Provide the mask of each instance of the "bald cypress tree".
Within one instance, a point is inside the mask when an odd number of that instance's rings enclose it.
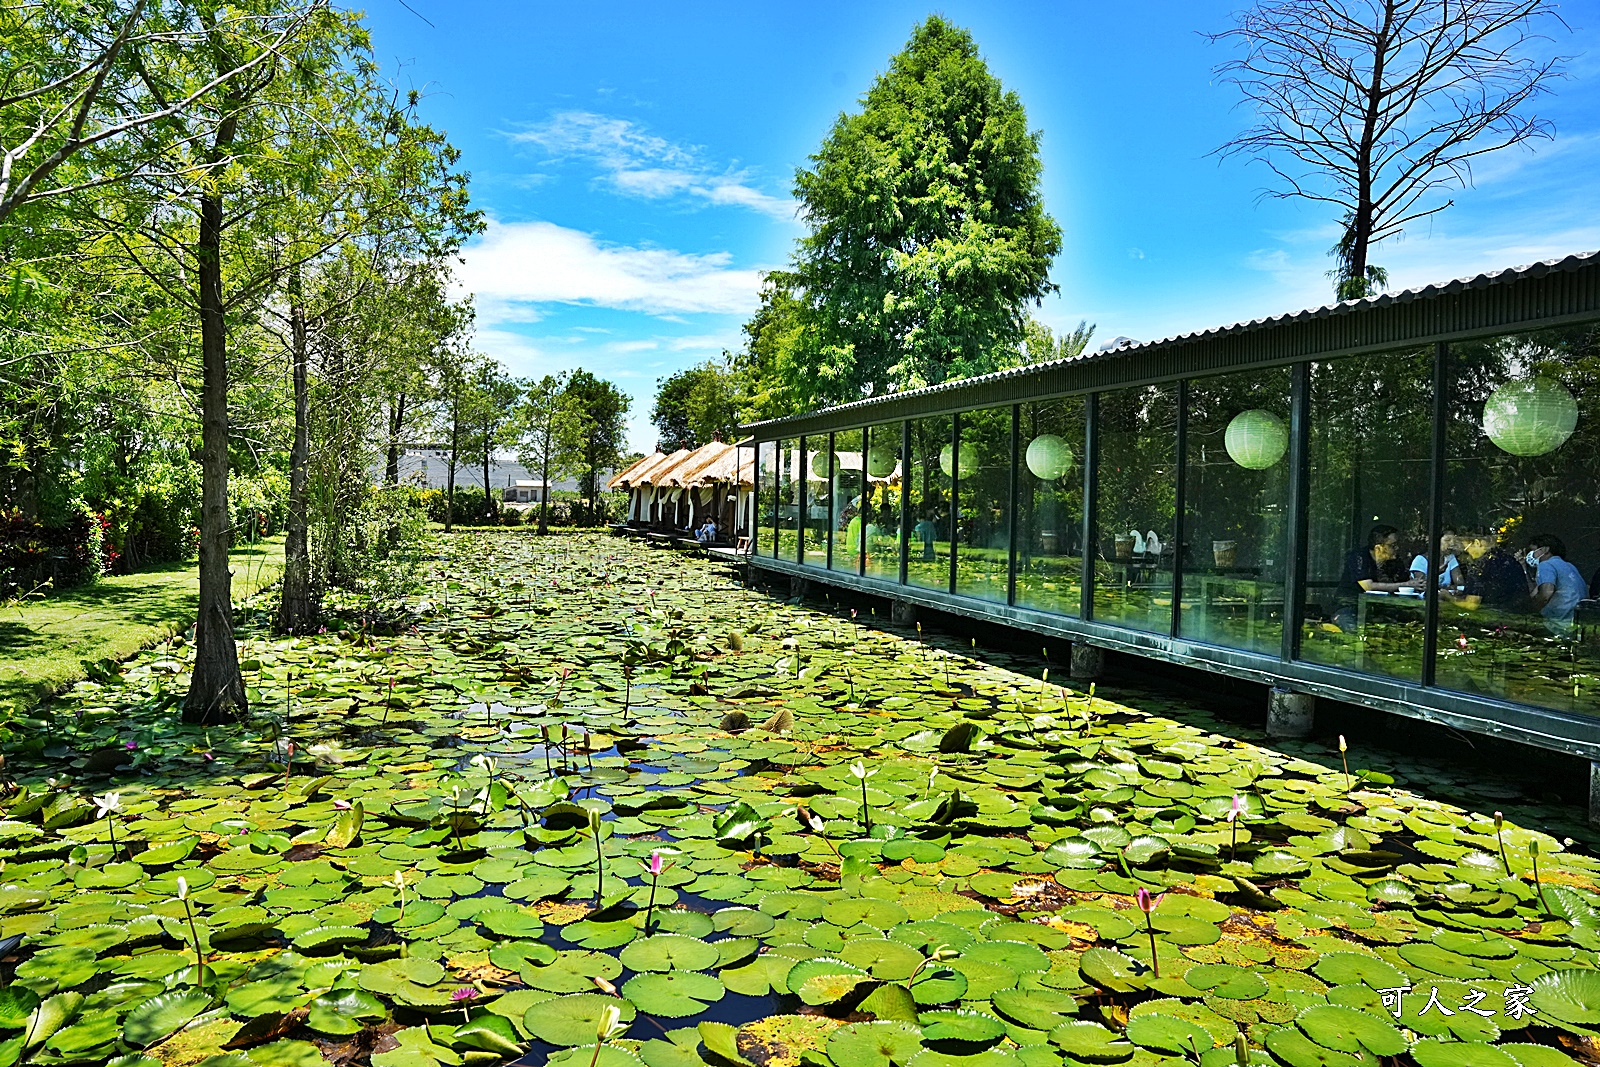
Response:
[[[808,167],[797,172],[795,188],[811,233],[800,240],[791,271],[773,278],[801,298],[807,327],[793,341],[812,350],[780,361],[793,392],[813,403],[848,400],[893,389],[911,388],[990,371],[1023,337],[1026,307],[1054,289],[1047,272],[1061,245],[1060,231],[1039,200],[1039,134],[1029,130],[1022,102],[990,73],[970,33],[934,16],[921,24],[864,96],[860,111],[840,116]]]

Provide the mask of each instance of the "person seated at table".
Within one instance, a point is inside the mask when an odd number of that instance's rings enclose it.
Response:
[[[1438,583],[1441,589],[1449,590],[1463,584],[1462,572],[1458,553],[1462,550],[1460,538],[1453,529],[1447,528],[1441,534],[1440,549],[1443,556],[1443,563]],[[1419,553],[1414,556],[1409,568],[1412,580],[1420,589],[1425,587],[1430,568],[1430,562],[1426,553]]]
[[[1543,616],[1546,627],[1557,636],[1570,636],[1574,629],[1574,615],[1578,602],[1586,597],[1588,588],[1578,568],[1563,558],[1567,549],[1560,539],[1548,534],[1539,534],[1529,538],[1526,561],[1535,568],[1534,590],[1531,599],[1532,607]]]
[[[1377,524],[1370,529],[1366,547],[1354,549],[1346,556],[1340,580],[1336,590],[1336,606],[1333,622],[1346,633],[1356,632],[1357,627],[1359,598],[1362,593],[1411,591],[1417,583],[1408,578],[1400,579],[1394,574],[1395,565],[1400,556],[1399,531],[1391,525]]]
[[[1474,609],[1480,606],[1503,612],[1520,614],[1527,610],[1529,593],[1528,575],[1524,565],[1510,552],[1498,544],[1495,535],[1489,532],[1472,532],[1462,540],[1466,558],[1462,568],[1465,581],[1465,592],[1460,598],[1466,608]]]
[[[695,539],[702,544],[708,544],[716,541],[718,532],[715,519],[708,516],[702,527],[695,531]]]

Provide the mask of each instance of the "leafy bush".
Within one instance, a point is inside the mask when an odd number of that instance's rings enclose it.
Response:
[[[59,525],[49,525],[25,516],[17,509],[0,513],[0,596],[28,590],[47,583],[59,589],[94,581],[102,572],[105,559],[104,520],[78,499],[68,510],[68,521]]]
[[[192,558],[198,545],[198,525],[201,496],[199,469],[195,464],[160,460],[139,466],[130,479],[106,490],[106,497],[98,501],[109,524],[105,530],[115,557],[113,569],[121,574],[153,562],[174,562]]]
[[[491,498],[490,502],[494,509],[495,519],[486,521],[485,493],[481,487],[456,485],[452,520],[454,525],[488,525],[497,523],[501,509],[499,500]],[[426,503],[428,520],[443,524],[446,520],[448,498],[443,490],[428,490]]]
[[[232,534],[235,543],[250,543],[262,537],[270,536],[283,530],[287,521],[289,488],[287,477],[280,472],[271,470],[248,476],[232,476],[229,481],[228,491]]]

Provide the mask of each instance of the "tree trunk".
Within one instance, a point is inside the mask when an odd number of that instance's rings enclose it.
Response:
[[[540,507],[537,533],[541,536],[548,535],[547,516],[547,509],[550,492],[550,452],[551,444],[550,435],[547,431],[544,437],[542,452],[542,464],[541,477],[543,484],[540,490]]]
[[[453,407],[450,453],[447,469],[447,503],[445,525],[445,533],[451,532],[453,523],[455,480],[455,475],[458,459],[459,427],[459,407],[457,402]]]
[[[288,634],[307,633],[315,623],[319,611],[312,596],[308,535],[308,478],[309,446],[308,339],[302,295],[300,270],[296,268],[290,276],[288,287],[292,348],[292,375],[294,399],[294,436],[290,459],[290,479],[284,579],[278,622],[278,631]]]
[[[495,511],[491,497],[490,480],[491,438],[489,425],[485,424],[484,430],[483,479],[485,495],[485,509],[484,518],[486,523],[493,524],[495,515]]]
[[[391,407],[385,479],[386,484],[393,486],[398,484],[399,478],[398,464],[399,454],[399,436],[403,427],[406,408],[406,393],[400,392],[396,404]]]
[[[199,553],[199,606],[195,665],[183,710],[183,722],[213,726],[232,721],[247,705],[233,630],[229,557],[229,435],[226,330],[222,297],[222,205],[220,195],[206,194],[201,197],[196,257],[203,370],[202,407],[202,514]]]

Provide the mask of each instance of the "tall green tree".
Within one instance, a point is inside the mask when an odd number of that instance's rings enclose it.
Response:
[[[470,380],[473,448],[480,460],[485,494],[483,521],[493,522],[497,512],[490,480],[490,468],[493,455],[502,448],[514,445],[512,430],[517,402],[522,394],[522,384],[509,375],[498,362],[485,360],[480,362]]]
[[[921,24],[864,96],[860,112],[840,116],[810,164],[796,174],[795,191],[811,233],[800,240],[790,276],[778,280],[803,298],[807,328],[799,340],[809,351],[781,366],[797,393],[808,402],[847,401],[893,389],[912,388],[990,371],[1022,339],[1025,307],[1055,289],[1047,276],[1062,235],[1040,200],[1039,134],[1029,130],[1022,102],[991,74],[970,34],[935,15]]]
[[[530,471],[538,471],[542,482],[537,532],[541,535],[548,534],[548,506],[553,475],[563,473],[559,434],[567,402],[567,371],[525,383],[515,417],[515,435],[518,461]]]
[[[607,470],[615,469],[620,461],[625,441],[625,419],[631,404],[630,398],[612,383],[580,368],[570,374],[564,392],[558,435],[566,466],[578,473],[581,495],[587,502],[586,523],[593,524],[605,521],[606,509],[602,491],[602,477]]]
[[[696,448],[729,434],[738,426],[740,419],[740,381],[726,353],[721,359],[709,360],[659,379],[651,419],[659,434],[658,446],[667,453],[682,448]]]

